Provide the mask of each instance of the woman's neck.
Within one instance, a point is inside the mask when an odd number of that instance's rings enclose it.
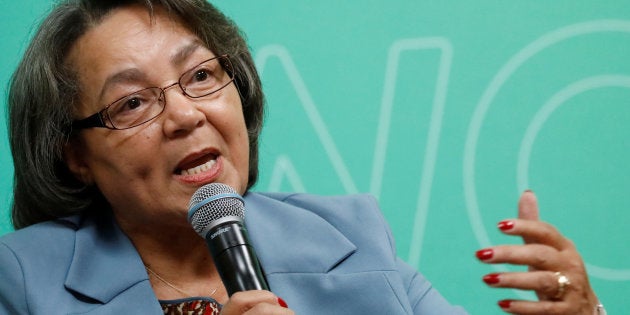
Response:
[[[158,299],[163,300],[168,300],[200,296],[210,297],[221,303],[227,302],[227,294],[219,276],[204,239],[199,236],[190,226],[173,224],[159,227],[153,225],[149,228],[144,226],[140,228],[133,228],[126,224],[120,224],[123,231],[131,240],[147,268],[150,281]]]

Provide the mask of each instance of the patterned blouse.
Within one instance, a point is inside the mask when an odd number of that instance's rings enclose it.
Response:
[[[159,301],[164,312],[164,315],[218,315],[222,307],[218,302],[211,298],[197,297],[192,298],[172,300],[161,300]]]

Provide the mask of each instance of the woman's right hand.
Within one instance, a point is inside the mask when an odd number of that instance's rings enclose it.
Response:
[[[255,315],[292,315],[295,313],[288,308],[286,303],[279,297],[269,291],[259,290],[254,290],[250,291],[235,292],[223,307],[220,313],[222,315],[238,315],[242,314]]]

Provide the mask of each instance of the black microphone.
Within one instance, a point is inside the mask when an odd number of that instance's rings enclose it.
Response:
[[[241,196],[230,186],[218,183],[212,183],[201,187],[193,195],[189,203],[188,220],[196,232],[205,239],[219,274],[227,290],[229,296],[238,291],[257,290],[269,290],[269,287],[254,249],[250,244],[247,231],[244,225],[244,202]]]

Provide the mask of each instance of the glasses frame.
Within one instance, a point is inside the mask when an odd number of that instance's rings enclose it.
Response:
[[[112,130],[121,130],[130,129],[141,125],[153,120],[161,115],[166,107],[165,91],[175,86],[179,86],[183,94],[189,98],[194,99],[202,98],[220,91],[235,80],[234,68],[228,54],[224,54],[216,57],[210,58],[201,62],[195,66],[187,70],[179,77],[177,81],[164,87],[147,87],[126,95],[108,104],[101,110],[85,118],[72,121],[72,130],[79,130],[93,128],[104,128]],[[157,102],[164,102],[161,111],[156,115],[148,119],[130,126],[122,128],[116,127],[110,116],[108,111],[110,107],[119,101],[131,95],[148,89],[160,89],[160,95]],[[182,78],[200,65],[219,58],[219,64],[225,72],[231,78],[226,83],[217,89],[203,95],[197,96],[192,96],[187,93],[185,88],[181,83]],[[220,62],[224,59],[225,63]]]

